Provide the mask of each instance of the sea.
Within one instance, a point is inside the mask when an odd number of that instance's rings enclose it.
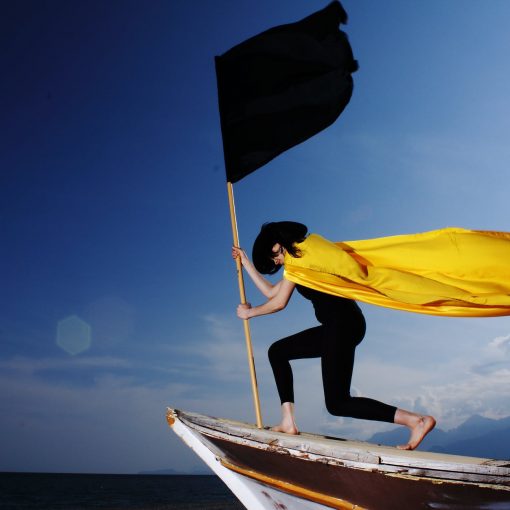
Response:
[[[221,480],[216,475],[128,475],[96,474],[57,474],[35,473],[0,473],[0,510],[7,510],[135,510],[241,510],[245,508],[235,497]]]

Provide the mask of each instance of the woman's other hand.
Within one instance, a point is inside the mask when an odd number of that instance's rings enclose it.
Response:
[[[241,319],[245,320],[250,318],[250,313],[251,305],[250,303],[247,303],[243,304],[239,304],[237,308],[237,316]]]

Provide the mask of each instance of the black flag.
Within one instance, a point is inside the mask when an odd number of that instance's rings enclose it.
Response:
[[[347,22],[347,14],[339,2],[335,0],[325,8],[297,22],[272,28],[239,44],[215,59],[218,89],[219,105],[227,181],[234,183],[265,164],[281,153],[311,137],[334,122],[349,102],[353,86],[351,74],[358,69],[347,36],[338,26]]]

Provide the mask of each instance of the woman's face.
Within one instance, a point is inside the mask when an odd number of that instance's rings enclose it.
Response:
[[[279,243],[276,243],[272,248],[272,256],[271,258],[276,266],[284,264],[284,260],[285,250]]]

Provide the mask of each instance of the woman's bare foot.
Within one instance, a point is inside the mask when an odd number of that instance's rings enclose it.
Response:
[[[272,427],[271,430],[277,432],[281,432],[295,435],[300,433],[296,425],[294,417],[294,404],[290,402],[286,402],[282,404],[282,419],[279,425]]]
[[[404,450],[413,450],[418,447],[418,446],[429,432],[435,427],[436,423],[435,419],[431,416],[419,416],[414,425],[408,425],[411,431],[411,435],[407,444],[397,446],[397,448]]]
[[[284,433],[296,435],[300,433],[295,425],[289,425],[283,423],[283,422],[278,425],[271,427],[271,430],[277,432],[282,432]]]

